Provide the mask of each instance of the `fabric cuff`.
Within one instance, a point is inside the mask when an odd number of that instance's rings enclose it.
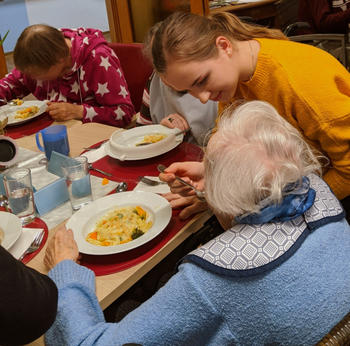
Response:
[[[56,284],[59,289],[69,284],[78,282],[80,284],[90,287],[94,290],[95,284],[95,276],[93,272],[89,269],[78,264],[71,260],[65,260],[57,264],[53,269],[49,271],[48,275]]]

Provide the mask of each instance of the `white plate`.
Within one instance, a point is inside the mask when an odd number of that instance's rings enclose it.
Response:
[[[3,229],[4,233],[4,237],[3,241],[1,245],[6,249],[9,249],[17,240],[20,236],[22,231],[22,225],[20,219],[15,215],[8,212],[6,212],[0,211],[0,227]]]
[[[179,132],[179,129],[171,129],[161,125],[148,125],[134,128],[124,131],[115,131],[111,136],[109,141],[106,145],[106,151],[107,155],[120,160],[141,160],[157,156],[165,153],[173,149],[183,141],[184,136],[183,134],[175,136],[175,133]],[[145,135],[156,134],[166,134],[167,136],[161,141],[151,144],[143,146],[136,146],[136,144],[142,142]]]
[[[133,191],[129,192],[123,192],[103,197],[85,206],[75,213],[68,221],[66,227],[72,229],[76,241],[80,252],[85,254],[96,255],[106,255],[119,253],[133,249],[142,245],[150,241],[163,231],[170,221],[172,212],[169,202],[164,198],[156,194],[148,192]],[[108,211],[127,206],[135,206],[138,205],[145,209],[151,216],[153,224],[151,228],[146,233],[140,237],[127,243],[113,246],[100,246],[94,245],[86,241],[87,234],[93,231],[98,220],[102,218]]]
[[[11,106],[5,105],[0,107],[0,119],[2,119],[6,117],[8,117],[8,126],[14,125],[18,125],[29,121],[40,115],[45,112],[47,108],[47,104],[46,101],[42,101],[34,100],[32,101],[24,101],[23,105],[17,106]],[[39,109],[37,113],[30,117],[25,119],[16,119],[15,117],[16,113],[18,110],[27,108],[33,106],[37,106]]]

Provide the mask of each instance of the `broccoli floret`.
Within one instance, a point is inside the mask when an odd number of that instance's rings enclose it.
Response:
[[[135,228],[132,233],[131,236],[131,237],[133,240],[143,235],[144,233],[143,231],[138,228]]]

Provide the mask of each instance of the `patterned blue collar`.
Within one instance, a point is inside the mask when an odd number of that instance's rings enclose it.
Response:
[[[316,192],[310,186],[309,178],[304,176],[302,182],[298,182],[290,184],[284,189],[284,197],[282,202],[277,205],[269,205],[261,209],[259,213],[257,213],[236,217],[235,221],[240,224],[262,224],[270,222],[284,222],[295,218],[305,213],[314,203]],[[262,201],[262,205],[267,204]]]

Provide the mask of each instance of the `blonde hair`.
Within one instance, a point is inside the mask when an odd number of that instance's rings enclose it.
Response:
[[[288,184],[301,181],[302,177],[314,172],[320,173],[321,167],[316,156],[297,130],[279,115],[275,108],[266,102],[258,101],[252,101],[243,104],[234,109],[230,107],[226,109],[218,125],[218,129],[209,142],[204,160],[205,174],[205,188],[207,201],[215,213],[233,217],[244,214],[258,212],[261,208],[260,202],[265,199],[270,204],[278,204],[283,199],[283,190]]]
[[[27,27],[21,34],[16,44],[14,51],[14,61],[16,68],[23,72],[25,72],[32,68],[36,68],[40,70],[45,71],[60,62],[61,59],[69,56],[69,50],[62,32],[54,27],[42,24],[38,24]]]
[[[154,36],[151,45],[153,65],[157,72],[162,73],[166,71],[168,57],[182,61],[189,61],[196,60],[201,61],[215,57],[218,53],[216,45],[216,38],[223,35],[232,41],[244,41],[256,38],[287,39],[280,30],[267,28],[260,26],[248,24],[241,21],[235,15],[225,12],[216,13],[206,17],[190,13],[176,12],[164,20],[156,29],[152,28]]]

